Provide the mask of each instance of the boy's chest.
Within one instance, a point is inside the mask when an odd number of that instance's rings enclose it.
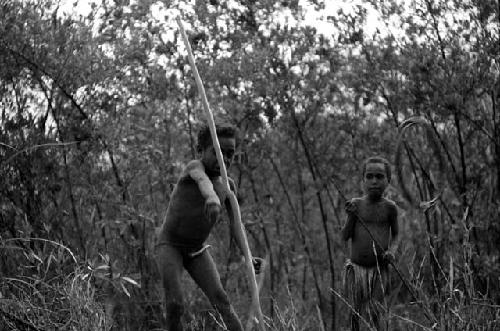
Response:
[[[370,224],[383,226],[389,224],[389,214],[388,210],[385,206],[381,205],[373,205],[361,204],[358,209],[358,214],[362,221],[366,223],[367,225]]]

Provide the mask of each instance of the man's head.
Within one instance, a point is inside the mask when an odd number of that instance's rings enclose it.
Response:
[[[362,173],[363,177],[363,187],[365,191],[370,197],[375,198],[380,198],[384,192],[390,182],[391,176],[391,171],[389,162],[385,158],[379,157],[370,157],[364,161]]]
[[[200,130],[198,134],[197,149],[208,176],[215,177],[220,175],[220,169],[211,137],[209,127],[205,125]],[[236,145],[236,130],[233,125],[225,124],[217,124],[216,129],[217,135],[223,156],[226,169],[230,166],[232,162]]]

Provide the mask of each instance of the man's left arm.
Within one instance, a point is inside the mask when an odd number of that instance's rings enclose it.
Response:
[[[232,235],[235,239],[237,245],[240,249],[241,253],[244,254],[244,250],[245,244],[244,246],[245,239],[243,235],[242,231],[238,230],[240,225],[236,222],[235,217],[232,206],[230,202],[231,197],[229,197],[229,193],[230,194],[234,195],[234,199],[237,199],[236,187],[233,180],[230,178],[228,178],[231,190],[228,194],[226,201],[225,199],[225,204],[228,215],[229,221],[230,230]],[[253,263],[256,274],[260,273],[260,267],[262,264],[262,259],[253,256]]]

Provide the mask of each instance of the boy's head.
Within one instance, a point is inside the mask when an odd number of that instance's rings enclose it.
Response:
[[[198,134],[197,149],[198,152],[201,156],[201,160],[205,167],[205,170],[210,177],[220,176],[220,169],[211,137],[209,127],[205,125],[200,130]],[[228,168],[231,164],[234,155],[236,144],[236,130],[234,126],[227,124],[217,124],[216,129],[217,135],[223,156],[225,165]]]
[[[391,171],[389,162],[385,158],[379,157],[370,157],[364,161],[362,173],[363,177],[363,186],[365,191],[370,197],[377,198],[381,197],[390,182],[391,176]]]

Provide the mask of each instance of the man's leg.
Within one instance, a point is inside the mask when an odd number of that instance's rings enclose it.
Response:
[[[181,318],[184,311],[182,291],[181,288],[181,278],[183,267],[183,261],[181,253],[175,247],[165,244],[156,247],[156,258],[163,285],[165,297],[166,319],[168,331],[182,331],[183,327],[181,322]]]
[[[243,328],[233,308],[230,303],[227,295],[222,286],[216,266],[211,256],[206,249],[203,253],[191,259],[184,264],[186,269],[194,280],[203,291],[213,305],[221,315],[229,331],[242,331]]]

